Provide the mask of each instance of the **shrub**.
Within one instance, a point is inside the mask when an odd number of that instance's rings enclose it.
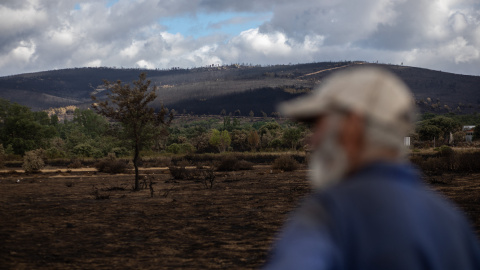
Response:
[[[206,188],[212,188],[215,179],[215,175],[213,169],[203,169],[205,168],[198,169],[200,168],[194,169],[187,169],[183,166],[170,166],[169,169],[171,174],[174,179],[179,180],[194,180],[198,182],[203,182]]]
[[[253,168],[253,163],[245,160],[239,160],[236,165],[238,171],[239,170],[252,170]]]
[[[75,155],[83,157],[91,157],[93,154],[94,148],[90,144],[84,143],[83,144],[79,144],[74,147],[72,151]]]
[[[430,156],[412,155],[410,158],[411,162],[419,167],[426,175],[431,176],[440,176],[444,173],[475,173],[480,172],[480,164],[478,161],[480,158],[480,152],[455,152],[452,150],[444,150],[448,148],[443,149],[443,155],[440,147],[437,155]]]
[[[189,166],[191,165],[189,161],[185,159],[181,159],[179,160],[178,160],[175,162],[176,166],[184,167]]]
[[[72,161],[69,165],[68,163],[67,168],[80,168],[84,165],[79,161],[81,160],[76,160]]]
[[[167,145],[166,151],[169,153],[178,154],[180,151],[180,145],[176,143],[174,143],[172,144],[168,146]]]
[[[298,162],[290,156],[288,155],[283,155],[274,160],[272,168],[275,169],[286,171],[293,171],[297,169],[298,167]]]
[[[180,145],[180,153],[183,154],[189,154],[195,152],[195,148],[192,144],[188,143],[183,143],[181,144]]]
[[[173,178],[179,180],[188,179],[189,177],[187,169],[183,166],[171,166],[170,165],[169,170]]]
[[[127,156],[129,154],[129,150],[125,147],[116,147],[112,148],[111,152],[115,153],[116,157],[120,157]]]
[[[421,163],[421,167],[424,172],[428,175],[442,175],[444,171],[448,169],[447,163],[446,163],[444,158],[432,157],[430,157]]]
[[[441,145],[443,146],[439,147],[438,151],[441,156],[449,157],[454,154],[454,150],[450,147],[446,145]]]
[[[268,147],[269,147],[276,150],[277,149],[281,149],[283,145],[283,143],[280,139],[276,138],[274,139],[273,140],[269,142]]]
[[[222,171],[228,171],[247,170],[251,170],[253,167],[253,163],[249,162],[245,160],[238,160],[235,156],[227,155],[228,156],[223,156],[218,166],[217,165],[217,170]]]
[[[101,158],[105,156],[103,152],[101,151],[103,150],[98,149],[94,149],[92,152],[91,157],[96,158],[96,159]]]
[[[4,168],[5,164],[6,157],[5,150],[2,144],[0,144],[0,168]]]
[[[41,149],[36,149],[38,150],[34,150],[26,152],[24,156],[22,167],[27,173],[32,173],[37,172],[45,166],[45,164],[43,160],[43,150]]]
[[[158,156],[160,157],[156,157],[147,159],[143,159],[144,166],[147,167],[168,167],[170,166],[172,162],[172,158],[170,157]]]
[[[96,169],[100,172],[111,173],[113,174],[122,173],[126,172],[127,166],[126,162],[116,159],[113,155],[109,155],[109,156],[99,161],[94,165]]]
[[[60,158],[64,158],[66,157],[66,153],[62,151],[55,147],[52,147],[47,149],[45,154],[47,158],[52,159]]]
[[[232,171],[236,170],[235,164],[236,165],[238,161],[236,157],[228,155],[229,156],[223,156],[217,168],[217,170],[222,171]]]
[[[195,152],[195,148],[192,144],[188,143],[182,143],[180,144],[174,143],[168,146],[167,145],[166,151],[170,153],[177,154],[189,154]]]

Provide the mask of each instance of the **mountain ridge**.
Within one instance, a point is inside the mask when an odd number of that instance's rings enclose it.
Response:
[[[168,70],[125,69],[105,68],[77,68],[29,73],[0,77],[0,97],[37,110],[73,105],[83,108],[89,107],[91,103],[90,95],[94,94],[100,98],[105,98],[103,80],[129,82],[138,79],[139,73],[146,72],[149,79],[159,87],[154,107],[166,106],[180,112],[184,111],[195,114],[220,113],[219,108],[232,112],[240,110],[242,115],[248,115],[251,110],[257,115],[262,111],[268,114],[274,112],[277,103],[309,92],[327,76],[333,72],[354,66],[366,65],[379,67],[389,70],[400,77],[411,88],[420,111],[425,112],[445,113],[450,112],[463,114],[477,112],[480,108],[480,76],[462,75],[414,67],[370,63],[358,61],[349,62],[324,62],[288,65],[257,66],[245,65],[212,66],[188,69],[173,68]]]

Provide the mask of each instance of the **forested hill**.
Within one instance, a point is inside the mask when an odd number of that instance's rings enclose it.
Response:
[[[281,101],[290,99],[308,92],[322,81],[324,77],[338,70],[360,65],[376,65],[390,70],[402,78],[413,90],[417,103],[422,111],[441,113],[451,112],[458,113],[471,113],[480,110],[480,77],[461,75],[405,66],[370,64],[363,62],[323,62],[309,64],[262,66],[239,65],[215,66],[189,69],[151,70],[104,68],[80,68],[49,71],[0,77],[0,97],[30,107],[34,110],[40,110],[71,105],[82,107],[89,107],[91,103],[90,95],[104,96],[103,80],[130,82],[138,78],[139,73],[146,72],[149,78],[160,87],[155,105],[165,104],[169,108],[181,112],[200,114],[218,114],[222,111],[246,115],[253,111],[255,115],[270,114],[275,111],[276,104]]]

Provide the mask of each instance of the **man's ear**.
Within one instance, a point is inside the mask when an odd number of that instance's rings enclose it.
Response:
[[[357,163],[361,157],[365,144],[365,120],[364,116],[358,113],[354,112],[349,112],[344,118],[344,120],[341,126],[339,137],[340,142],[343,146],[349,157],[350,162]]]

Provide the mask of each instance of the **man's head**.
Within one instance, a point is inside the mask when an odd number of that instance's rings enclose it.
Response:
[[[330,77],[317,89],[310,96],[282,104],[279,108],[283,115],[313,123],[313,133],[310,142],[313,152],[310,164],[312,185],[317,188],[323,188],[337,182],[347,174],[353,173],[360,168],[372,162],[380,160],[401,160],[404,151],[403,139],[411,129],[414,116],[414,102],[410,91],[404,83],[392,74],[383,70],[368,67],[351,69],[336,73]]]

